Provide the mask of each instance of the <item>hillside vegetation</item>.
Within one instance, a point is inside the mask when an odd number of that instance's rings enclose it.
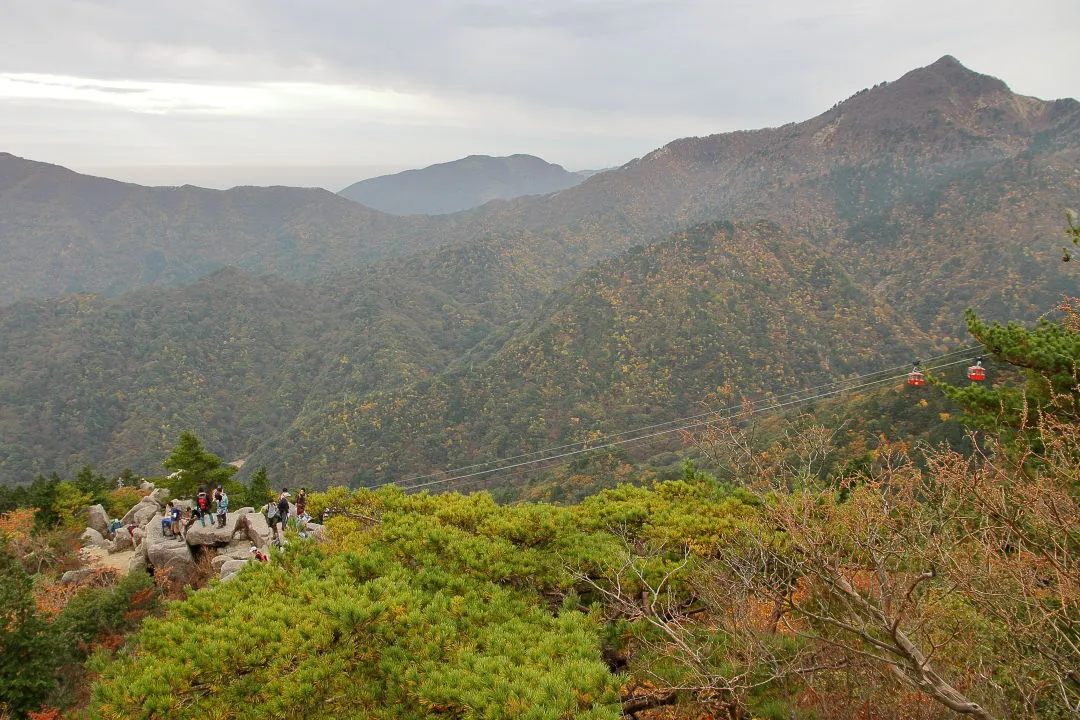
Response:
[[[570,507],[535,504],[499,506],[486,494],[403,495],[399,489],[330,491],[312,498],[312,510],[330,517],[331,540],[318,545],[296,537],[267,564],[251,563],[233,580],[193,594],[159,619],[147,620],[127,652],[97,655],[92,718],[156,717],[184,710],[207,713],[222,707],[238,718],[302,712],[313,717],[552,717],[785,718],[804,713],[827,718],[1006,717],[1067,718],[1080,694],[1074,674],[1080,584],[1075,565],[1080,508],[1075,479],[1078,381],[1041,385],[1038,377],[1057,366],[1039,347],[1052,348],[1080,361],[1075,310],[1063,320],[1028,331],[969,321],[975,335],[1032,372],[1024,388],[1038,421],[1003,414],[998,420],[1018,433],[985,435],[981,451],[967,458],[945,448],[881,447],[862,469],[822,476],[835,449],[832,433],[815,424],[794,425],[759,454],[739,426],[713,427],[697,441],[730,475],[738,489],[691,468],[682,480],[606,490]]]

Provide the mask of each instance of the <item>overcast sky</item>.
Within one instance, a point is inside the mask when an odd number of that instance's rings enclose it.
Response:
[[[338,189],[365,176],[480,154],[532,153],[573,170],[618,165],[678,137],[785,124],[816,115],[854,92],[951,54],[972,69],[999,77],[1020,93],[1046,98],[1080,97],[1080,0],[1068,0],[568,0],[0,0],[0,151],[147,184],[301,184]]]

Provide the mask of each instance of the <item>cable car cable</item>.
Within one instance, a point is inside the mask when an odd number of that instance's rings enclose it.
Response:
[[[736,410],[742,407],[741,403],[723,408],[615,433],[611,433],[587,440],[573,442],[507,457],[495,459],[456,468],[451,471],[438,471],[401,480],[388,481],[368,487],[373,490],[391,484],[412,483],[450,473],[455,473],[553,452],[585,444],[590,444],[586,449],[594,449],[598,447],[590,443],[604,441],[624,435],[660,428],[689,420],[716,415],[731,410]],[[901,365],[864,374],[841,380],[770,396],[773,399],[781,399],[824,388],[868,378],[886,372],[896,372],[908,365]],[[969,355],[972,351],[983,347],[980,343],[972,346],[951,351],[932,358],[927,362],[935,362],[959,354]]]
[[[447,483],[454,482],[547,461],[561,459],[590,451],[608,448],[701,427],[709,425],[708,421],[700,421],[679,427],[662,430],[637,437],[619,441],[615,441],[541,458],[533,459],[489,469],[476,471],[407,486],[397,485],[404,491],[416,490]],[[760,409],[761,412],[768,412],[855,390],[905,378],[907,374],[903,374],[861,384],[855,386],[839,388],[808,397],[768,406]],[[932,368],[926,363],[928,369],[939,370],[944,368],[968,362],[967,358],[949,363],[939,364]],[[372,490],[397,483],[389,481],[368,488]],[[733,419],[736,415],[722,419]],[[718,415],[721,411],[708,414]]]

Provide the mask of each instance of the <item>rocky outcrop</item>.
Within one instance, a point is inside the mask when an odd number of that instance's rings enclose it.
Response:
[[[110,520],[104,508],[101,504],[97,504],[90,507],[87,512],[87,523],[88,527],[95,530],[104,537],[109,536],[109,528]]]
[[[164,537],[161,529],[160,516],[155,516],[145,527],[145,534],[142,545],[147,562],[156,569],[166,569],[171,579],[178,582],[185,583],[193,577],[195,570],[194,559],[188,544],[177,538]]]
[[[272,532],[265,517],[261,513],[252,511],[240,515],[238,519],[238,527],[242,528],[250,544],[260,548],[264,547],[272,540]]]
[[[110,542],[105,540],[99,532],[92,528],[88,527],[79,538],[86,544],[108,550],[110,546]]]
[[[241,522],[242,519],[248,517],[251,513],[228,513],[224,527],[217,527],[216,518],[208,519],[205,526],[197,520],[186,532],[186,540],[189,545],[214,546],[221,546],[229,544],[237,534],[247,537],[246,522]],[[265,543],[255,543],[260,545]]]
[[[168,488],[157,488],[147,497],[158,503],[159,506],[163,505],[169,501],[171,493]]]
[[[123,527],[133,523],[140,527],[144,526],[148,521],[160,512],[160,505],[151,495],[144,498],[137,504],[130,509],[121,520]]]

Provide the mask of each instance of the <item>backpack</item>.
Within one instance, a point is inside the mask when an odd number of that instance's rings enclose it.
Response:
[[[207,496],[205,492],[199,492],[197,498],[197,503],[200,510],[205,511],[208,506],[208,500]]]
[[[279,517],[279,511],[278,507],[276,503],[271,502],[267,504],[267,516],[268,520],[275,519]]]

